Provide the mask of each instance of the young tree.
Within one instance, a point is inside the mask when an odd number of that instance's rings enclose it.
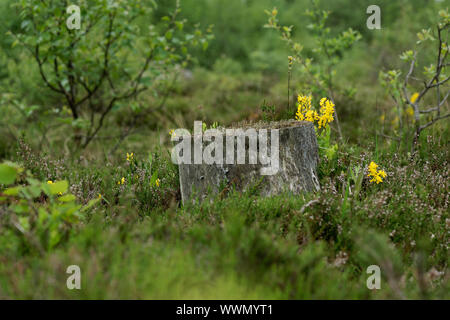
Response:
[[[414,150],[417,144],[422,131],[439,121],[450,117],[448,110],[448,98],[450,94],[449,84],[450,76],[445,74],[446,70],[449,65],[448,58],[450,47],[448,40],[448,32],[450,25],[450,16],[447,9],[439,11],[440,19],[436,27],[436,32],[433,36],[432,29],[425,29],[418,33],[417,47],[413,50],[407,50],[399,57],[404,61],[409,62],[409,67],[403,82],[400,81],[401,72],[398,70],[391,70],[385,73],[381,72],[381,77],[382,83],[386,85],[388,91],[391,93],[398,105],[399,113],[401,113],[402,100],[395,97],[401,95],[405,104],[403,107],[409,106],[414,119],[414,130],[412,148]],[[436,51],[436,63],[424,68],[423,74],[426,78],[420,78],[416,71],[418,64],[418,57],[420,47],[429,42],[437,42]],[[416,84],[411,84],[412,81],[421,84],[422,88],[418,89]],[[409,91],[418,91],[413,94]]]
[[[85,147],[95,138],[113,109],[124,102],[128,103],[154,84],[157,79],[165,76],[175,65],[184,64],[190,59],[189,48],[201,44],[205,49],[211,36],[209,31],[205,34],[195,25],[193,33],[186,33],[183,29],[187,21],[178,18],[180,10],[178,0],[176,8],[170,16],[166,16],[157,24],[150,22],[156,5],[153,0],[78,0],[80,11],[80,29],[76,28],[76,11],[65,10],[71,5],[68,1],[45,0],[39,1],[21,0],[17,4],[20,11],[23,33],[12,34],[16,39],[15,44],[22,44],[35,60],[43,82],[48,89],[62,97],[72,116],[71,124],[74,128],[74,136],[77,146]]]

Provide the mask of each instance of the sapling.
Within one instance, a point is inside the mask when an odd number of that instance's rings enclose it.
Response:
[[[394,100],[398,101],[398,96],[400,93],[405,104],[403,107],[409,106],[414,119],[414,132],[412,140],[412,149],[415,149],[420,136],[423,131],[437,122],[450,117],[450,113],[448,110],[448,99],[450,92],[448,85],[450,76],[445,74],[446,68],[450,65],[448,61],[448,56],[450,49],[448,41],[448,31],[450,24],[450,16],[447,9],[439,11],[440,19],[436,26],[436,32],[433,36],[432,29],[425,29],[417,34],[418,38],[415,49],[406,51],[399,57],[404,61],[409,62],[409,67],[402,83],[400,80],[400,71],[396,70],[391,70],[386,73],[381,73],[384,83],[388,84],[388,90],[392,93]],[[416,74],[416,70],[419,64],[418,59],[422,46],[431,42],[436,42],[436,63],[424,68],[423,74],[426,78],[419,78]],[[417,90],[418,92],[411,94],[410,91],[415,86],[410,84],[413,80],[417,83],[421,83],[422,88]],[[401,104],[400,100],[397,105]]]

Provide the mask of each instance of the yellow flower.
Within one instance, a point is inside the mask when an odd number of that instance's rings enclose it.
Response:
[[[47,184],[53,184],[53,181],[49,180],[48,182],[47,180]]]
[[[305,117],[305,121],[312,122],[313,122],[319,118],[319,117],[316,111],[312,110],[310,110],[306,112]]]
[[[335,107],[334,103],[329,100],[326,98],[322,98],[320,102],[320,107],[321,105],[320,111],[321,115],[318,117],[318,121],[319,129],[323,127],[326,127],[328,123],[332,122],[334,119],[333,115],[334,113],[334,107]]]
[[[176,135],[174,129],[171,129],[169,132],[169,134],[172,138],[173,135],[175,138]]]
[[[158,188],[160,185],[160,179],[158,179],[160,178],[156,179],[155,183]]]
[[[102,195],[99,193],[98,195],[98,199],[102,199]]]
[[[295,118],[299,121],[306,121],[313,122],[317,121],[318,127],[319,129],[328,125],[328,123],[332,122],[334,119],[333,115],[335,110],[334,109],[335,106],[334,103],[326,98],[322,98],[320,101],[320,116],[316,111],[311,108],[311,96],[304,96],[298,95],[298,107]]]
[[[419,96],[419,94],[420,93],[416,92],[411,96],[410,101],[413,103],[415,103]]]
[[[61,196],[62,196],[62,192],[58,192],[58,195]]]
[[[369,171],[372,173],[377,171],[377,169],[378,165],[374,162],[372,161],[369,165]]]
[[[296,119],[299,121],[308,121],[313,122],[314,120],[314,113],[309,113],[309,117],[307,119],[307,113],[311,111],[311,101],[312,97],[310,96],[304,96],[298,95],[298,107],[296,115]]]
[[[305,120],[304,119],[304,115],[299,111],[297,111],[296,116],[296,120],[301,121]]]
[[[135,153],[129,153],[127,152],[126,156],[126,160],[129,162],[133,160],[134,154]]]
[[[121,180],[120,180],[116,183],[119,185],[123,185],[125,182],[125,178],[123,177],[122,176]]]
[[[372,182],[374,182],[378,184],[383,181],[382,178],[385,178],[387,175],[385,171],[383,170],[377,170],[378,166],[375,162],[372,161],[369,165],[368,170],[369,172],[367,176],[373,178],[369,181]]]

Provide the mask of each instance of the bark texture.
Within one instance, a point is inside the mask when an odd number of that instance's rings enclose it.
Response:
[[[276,195],[287,191],[297,194],[303,191],[309,192],[319,190],[320,186],[317,176],[318,148],[313,123],[290,120],[291,121],[274,122],[267,124],[249,124],[240,126],[244,131],[250,128],[258,129],[267,129],[267,154],[270,155],[271,141],[271,130],[278,130],[279,136],[279,167],[278,172],[272,175],[261,175],[261,169],[268,166],[260,163],[259,158],[256,164],[249,164],[249,139],[244,137],[246,154],[245,164],[237,164],[235,155],[235,163],[226,165],[226,132],[222,129],[224,151],[222,164],[179,164],[179,174],[182,199],[184,204],[188,201],[201,202],[210,195],[214,195],[220,192],[224,194],[233,188],[240,191],[244,191],[251,187],[256,187],[261,196],[267,196]],[[194,159],[194,138],[190,136],[191,142],[191,154]],[[203,151],[210,142],[202,141]],[[234,144],[234,153],[237,153],[237,138]],[[258,155],[260,151],[260,146],[258,142]]]

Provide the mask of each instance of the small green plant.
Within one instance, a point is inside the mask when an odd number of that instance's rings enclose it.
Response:
[[[10,162],[0,163],[0,185],[7,186],[0,189],[0,226],[19,239],[20,247],[26,251],[36,252],[41,254],[54,248],[64,242],[70,235],[73,226],[84,219],[86,211],[100,200],[94,199],[84,206],[76,203],[76,197],[68,191],[69,185],[66,180],[54,182],[50,181],[44,182],[34,179],[30,172],[25,170],[18,165]]]
[[[266,101],[265,100],[261,106],[262,120],[265,121],[275,121],[276,109],[275,105],[266,103]]]
[[[364,171],[361,166],[355,165],[357,166],[351,167],[349,169],[350,176],[349,174],[350,181],[348,182],[352,181],[353,183],[353,187],[352,194],[354,199],[358,199],[359,194],[361,190],[363,181],[364,179]]]
[[[219,123],[216,121],[212,123],[209,127],[208,129],[208,124],[207,126],[206,122],[202,122],[202,131],[204,132],[209,129],[215,129],[219,128]]]

